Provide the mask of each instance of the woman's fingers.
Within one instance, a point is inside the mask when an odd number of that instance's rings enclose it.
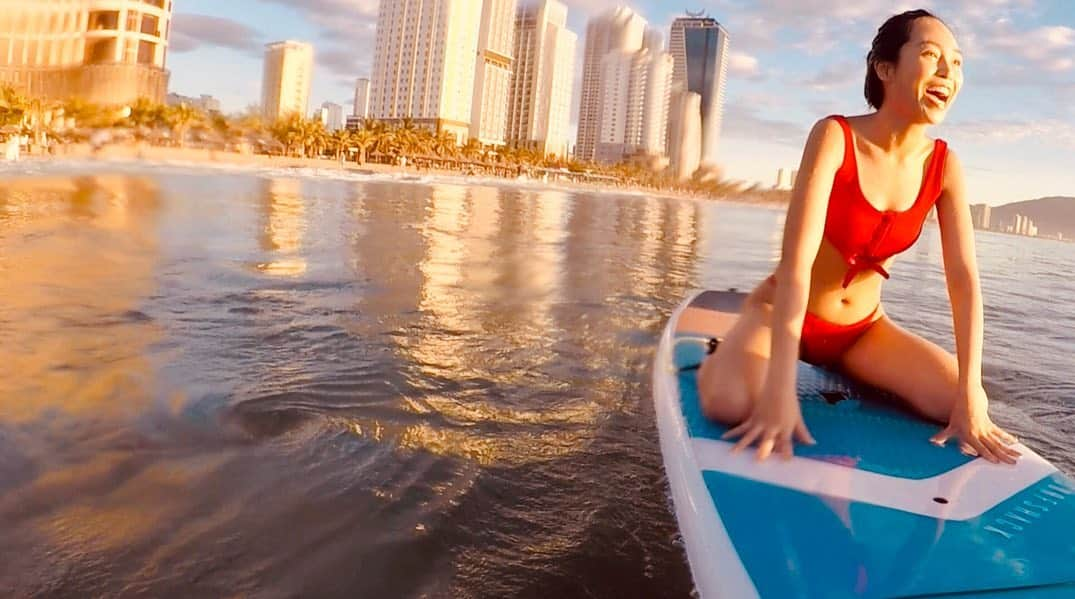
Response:
[[[1003,442],[1008,445],[1018,443],[1018,439],[1006,431],[998,427],[994,429],[994,434],[1000,437]]]
[[[733,439],[741,435],[754,425],[749,418],[735,427],[730,429],[721,435],[721,439],[727,440],[729,439]]]
[[[982,439],[982,443],[994,454],[999,461],[1008,464],[1014,464],[1017,457],[1011,454],[1012,450],[1008,447],[999,439],[993,436],[987,436]]]
[[[754,426],[748,430],[736,444],[732,449],[732,453],[737,453],[749,446],[761,435],[762,431],[761,426]]]
[[[817,443],[807,428],[804,422],[800,419],[794,430],[794,437],[803,444],[814,445]]]
[[[930,441],[936,445],[940,446],[944,446],[951,436],[953,436],[954,432],[951,426],[948,426],[930,438]]]
[[[776,437],[774,433],[770,431],[764,437],[758,445],[756,457],[758,461],[763,461],[771,455],[776,442]]]
[[[966,440],[974,449],[978,454],[981,457],[992,463],[996,463],[1000,460],[987,445],[984,440],[972,436]]]
[[[793,442],[791,436],[783,436],[778,439],[775,450],[784,460],[790,460],[793,456]]]

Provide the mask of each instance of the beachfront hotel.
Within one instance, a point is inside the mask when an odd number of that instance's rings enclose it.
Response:
[[[601,63],[601,104],[598,121],[598,133],[593,160],[604,163],[615,163],[638,154],[655,157],[664,157],[667,141],[667,130],[673,61],[671,55],[663,51],[663,40],[659,32],[648,28],[644,35],[643,47],[637,51],[614,51],[606,54]]]
[[[729,47],[728,32],[714,18],[688,13],[688,16],[675,19],[671,27],[669,42],[669,50],[674,59],[673,88],[677,94],[695,93],[700,96],[702,146],[700,160],[702,168],[716,166],[722,115]],[[679,149],[669,148],[671,154],[676,154]]]
[[[369,114],[370,80],[367,78],[357,78],[356,83],[353,105],[353,110],[351,115],[363,119],[367,118]]]
[[[309,44],[296,41],[282,41],[267,44],[265,48],[262,84],[262,115],[265,121],[270,123],[284,117],[296,114],[303,116],[307,114],[313,67],[313,47]]]
[[[583,61],[582,84],[575,158],[584,161],[594,161],[601,123],[603,96],[602,83],[605,57],[614,52],[631,53],[641,50],[647,21],[627,7],[617,7],[591,19],[587,25]]]
[[[314,118],[322,123],[326,131],[333,132],[344,128],[344,107],[336,103],[326,101],[315,111]]]
[[[482,0],[382,0],[379,5],[369,107],[369,117],[390,124],[398,124],[404,119],[410,119],[415,125],[440,132],[449,132],[461,145],[469,138],[475,83],[475,58],[478,54],[483,6]]]
[[[476,139],[483,144],[504,145],[506,141],[508,103],[513,69],[513,47],[516,0],[484,0],[481,15],[475,71],[474,94],[471,105],[469,138]]]
[[[29,97],[59,102],[74,97],[100,105],[125,105],[143,96],[160,103],[165,99],[169,75],[165,65],[172,11],[172,0],[0,0],[0,84],[9,84]]]
[[[577,35],[566,28],[567,7],[557,0],[544,0],[536,5],[519,7],[515,20],[514,69],[508,107],[507,141],[510,145],[538,151],[543,155],[567,156],[570,145],[570,117]]]

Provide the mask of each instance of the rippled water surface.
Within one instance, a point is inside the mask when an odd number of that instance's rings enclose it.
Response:
[[[655,341],[666,317],[689,289],[700,287],[750,287],[771,269],[777,256],[782,211],[736,205],[503,187],[325,179],[126,167],[116,174],[43,174],[0,181],[0,596],[50,596],[679,597],[692,588],[666,494],[647,377]],[[981,233],[977,242],[986,303],[985,378],[999,420],[1068,472],[1075,471],[1075,380],[1070,370],[1075,326],[1075,245]],[[937,232],[930,224],[918,245],[905,254],[885,292],[886,308],[897,321],[950,348],[952,344]]]

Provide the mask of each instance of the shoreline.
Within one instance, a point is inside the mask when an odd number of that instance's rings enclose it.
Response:
[[[379,178],[414,183],[440,183],[462,185],[496,185],[535,190],[544,189],[632,196],[726,202],[756,206],[785,207],[786,203],[767,199],[751,198],[749,192],[717,196],[674,190],[659,190],[637,185],[615,185],[564,180],[545,180],[523,176],[518,178],[466,174],[456,170],[407,167],[378,163],[361,164],[322,158],[283,157],[199,148],[184,148],[131,144],[106,145],[95,152],[89,144],[68,144],[54,154],[25,155],[15,162],[0,162],[0,176],[7,175],[7,171],[17,171],[20,165],[80,165],[123,166],[128,165],[161,166],[266,174],[281,170],[294,170],[296,175],[317,176],[347,180],[359,177]]]

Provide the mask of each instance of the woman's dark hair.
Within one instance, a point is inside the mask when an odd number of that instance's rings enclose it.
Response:
[[[877,65],[883,62],[897,63],[901,48],[910,38],[914,22],[918,19],[926,17],[941,20],[925,9],[917,9],[904,12],[890,17],[882,24],[873,40],[870,51],[867,56],[867,70],[864,88],[864,92],[867,103],[875,109],[880,109],[884,99],[884,90],[883,83],[876,71]]]

